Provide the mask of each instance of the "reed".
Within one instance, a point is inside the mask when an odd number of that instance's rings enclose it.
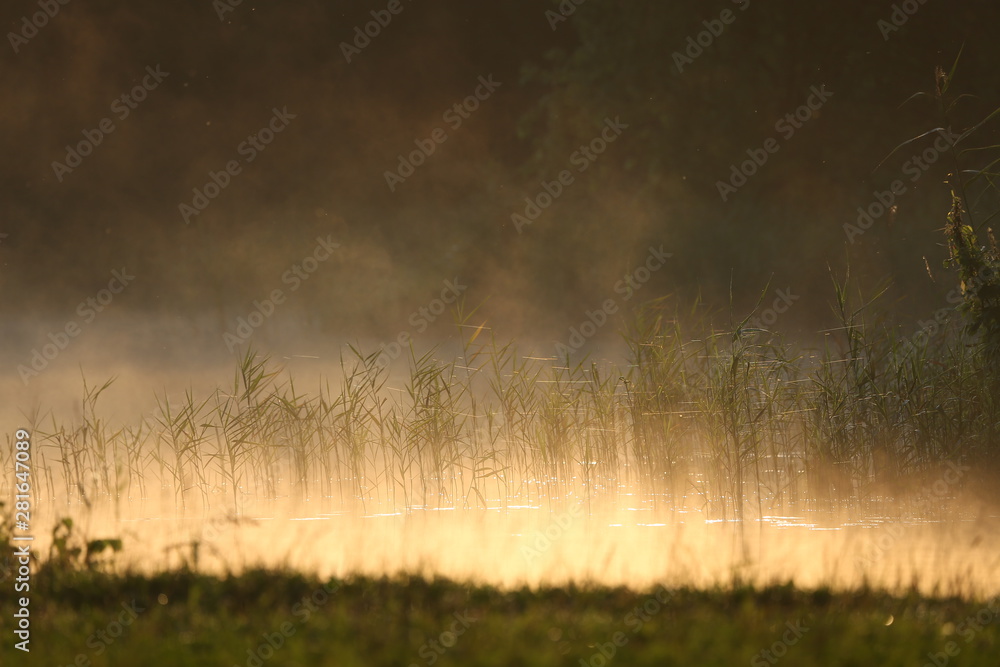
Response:
[[[238,516],[248,499],[267,501],[287,494],[341,509],[358,501],[363,510],[404,511],[417,507],[507,507],[513,504],[555,504],[573,495],[645,505],[705,509],[714,517],[745,522],[778,511],[821,506],[860,515],[911,512],[909,490],[942,464],[962,462],[994,468],[1000,442],[1000,250],[978,207],[984,193],[995,194],[995,158],[971,169],[961,166],[997,147],[965,145],[1000,109],[956,135],[952,202],[945,221],[946,266],[955,270],[962,303],[937,334],[908,335],[878,315],[884,288],[866,297],[848,275],[833,281],[833,318],[818,351],[791,346],[778,332],[750,325],[755,312],[714,314],[697,301],[685,310],[667,296],[639,306],[623,324],[627,357],[620,364],[525,354],[513,342],[501,343],[477,311],[458,303],[453,314],[462,351],[453,359],[441,359],[438,351],[409,349],[407,377],[397,382],[380,362],[380,351],[348,346],[341,354],[335,380],[325,380],[317,393],[304,392],[271,359],[248,348],[240,358],[231,385],[202,397],[189,390],[179,402],[157,395],[157,413],[134,424],[108,425],[97,404],[112,382],[85,386],[81,419],[52,422],[42,433],[39,455],[50,495],[89,506],[96,498],[115,503],[159,489],[182,511],[189,510],[195,493],[206,510],[221,489]],[[947,125],[957,98],[949,98],[952,72],[937,71],[932,98]],[[0,458],[10,459],[10,439]]]
[[[500,345],[489,335],[467,346],[460,358],[442,362],[433,351],[409,355],[410,374],[401,387],[392,387],[377,355],[352,348],[340,359],[341,381],[314,394],[303,391],[268,358],[249,350],[241,359],[230,386],[203,397],[188,391],[179,402],[158,395],[156,417],[112,428],[100,417],[99,398],[111,384],[84,385],[85,408],[81,423],[57,423],[42,434],[42,453],[62,471],[56,490],[68,503],[143,498],[157,487],[172,495],[178,509],[207,508],[221,489],[239,514],[248,498],[267,500],[287,494],[343,507],[354,501],[395,512],[413,507],[492,507],[554,501],[573,493],[616,500],[627,487],[634,501],[676,508],[702,504],[716,517],[746,520],[806,502],[862,513],[893,507],[903,512],[906,482],[947,461],[988,461],[997,451],[998,402],[983,346],[970,346],[959,328],[922,346],[901,340],[890,327],[871,319],[878,299],[852,298],[845,282],[833,282],[837,325],[828,330],[824,350],[796,350],[773,332],[747,327],[748,317],[688,338],[662,299],[643,308],[624,333],[630,356],[622,366],[520,355],[512,343]]]

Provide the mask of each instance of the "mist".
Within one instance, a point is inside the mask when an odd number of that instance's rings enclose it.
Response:
[[[988,326],[967,338],[959,306],[973,282],[949,270],[948,216],[965,215],[988,266],[997,257],[988,223],[998,203],[983,148],[997,145],[994,125],[976,125],[997,107],[996,5],[843,3],[676,2],[658,7],[610,3],[318,2],[43,3],[7,6],[7,45],[0,66],[10,101],[0,109],[0,398],[7,431],[30,426],[42,449],[48,517],[92,515],[94,531],[135,530],[138,554],[168,554],[176,543],[200,541],[204,522],[227,521],[331,523],[385,558],[372,571],[418,570],[511,585],[601,577],[594,559],[562,546],[537,563],[479,560],[480,543],[506,554],[549,525],[549,512],[589,507],[564,544],[605,559],[604,584],[645,586],[663,576],[709,586],[754,560],[760,581],[780,580],[782,559],[793,551],[799,581],[858,586],[877,575],[851,566],[858,541],[868,545],[898,520],[913,529],[878,568],[886,586],[920,577],[923,591],[942,583],[927,572],[987,552],[996,519],[989,481],[996,468],[995,388]],[[302,557],[302,568],[339,575],[371,566],[305,534],[317,546]],[[928,508],[915,501],[949,463],[978,466],[969,487],[950,488]],[[981,567],[955,590],[993,591],[997,582]],[[667,542],[688,550],[666,575],[658,558]],[[157,521],[176,527],[164,541],[131,525]],[[809,560],[811,552],[848,553],[824,571]],[[949,534],[964,547],[953,555],[934,550]],[[734,550],[697,572],[718,544]],[[183,430],[165,406],[190,409]],[[380,542],[365,532],[372,521],[386,527]],[[451,535],[461,543],[431,555]]]

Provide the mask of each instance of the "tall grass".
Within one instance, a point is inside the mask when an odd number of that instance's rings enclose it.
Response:
[[[437,352],[409,350],[407,378],[397,382],[379,361],[381,353],[350,346],[341,354],[337,383],[325,382],[316,394],[304,393],[270,358],[247,348],[229,386],[204,397],[189,391],[179,403],[159,396],[156,416],[128,426],[110,427],[100,417],[96,402],[112,383],[85,387],[81,423],[56,423],[42,433],[42,459],[50,494],[87,504],[100,497],[116,503],[159,487],[182,510],[208,507],[220,490],[239,514],[248,499],[265,500],[288,494],[343,508],[359,503],[364,511],[405,511],[417,507],[502,507],[559,502],[571,496],[670,509],[702,509],[718,519],[742,521],[822,505],[858,514],[909,512],[910,491],[944,464],[960,462],[995,468],[1000,446],[1000,251],[986,218],[975,225],[968,200],[995,193],[995,159],[976,169],[961,169],[963,159],[997,147],[966,148],[963,142],[1000,113],[999,109],[961,133],[953,149],[953,199],[944,230],[950,268],[956,268],[962,306],[938,335],[907,336],[877,317],[880,294],[864,298],[848,278],[833,281],[834,315],[819,350],[798,349],[773,331],[748,326],[754,313],[728,317],[722,326],[697,303],[683,313],[666,296],[639,307],[623,327],[627,356],[620,365],[583,358],[525,356],[514,343],[499,343],[488,326],[460,304],[454,313],[463,351],[454,359],[440,359]],[[947,98],[953,70],[936,74],[933,98],[948,128],[956,99]]]
[[[417,507],[504,507],[514,504],[556,503],[570,496],[652,507],[703,509],[717,519],[747,520],[819,505],[859,513],[906,512],[908,488],[946,462],[987,462],[997,455],[1000,407],[981,347],[970,346],[955,324],[949,336],[904,343],[890,327],[871,321],[876,302],[851,297],[845,284],[834,282],[837,321],[822,350],[797,350],[773,332],[747,327],[748,317],[720,329],[694,320],[702,329],[692,336],[662,298],[641,308],[624,332],[628,356],[622,367],[594,361],[522,356],[512,344],[499,345],[485,327],[459,323],[465,346],[460,358],[441,361],[433,351],[409,354],[409,377],[397,383],[377,361],[379,355],[348,347],[340,360],[340,384],[327,382],[316,395],[303,391],[268,357],[248,349],[228,387],[200,397],[189,390],[179,402],[158,396],[156,415],[129,426],[109,427],[99,416],[98,399],[112,384],[86,385],[82,424],[56,423],[43,434],[41,448],[56,465],[56,485],[69,502],[133,499],[163,489],[181,512],[208,508],[221,494],[237,514],[247,502],[287,496],[320,501],[318,507],[347,508],[358,502],[365,511],[404,511]]]

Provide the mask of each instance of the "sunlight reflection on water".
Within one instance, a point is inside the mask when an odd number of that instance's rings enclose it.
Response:
[[[998,517],[898,521],[881,518],[838,522],[836,516],[781,515],[741,524],[733,520],[707,519],[698,511],[655,511],[639,508],[596,508],[588,516],[580,506],[564,502],[550,510],[529,504],[482,510],[444,508],[357,512],[343,511],[308,512],[306,503],[270,502],[235,520],[222,511],[195,516],[133,515],[116,521],[111,511],[78,513],[78,527],[89,538],[119,535],[126,541],[121,564],[146,570],[192,563],[192,542],[198,542],[198,568],[210,571],[238,570],[253,566],[289,567],[321,575],[382,574],[402,571],[510,586],[583,582],[640,587],[661,583],[703,586],[732,583],[734,577],[758,583],[794,581],[798,586],[856,587],[865,584],[890,588],[916,586],[926,592],[990,595],[1000,592]]]

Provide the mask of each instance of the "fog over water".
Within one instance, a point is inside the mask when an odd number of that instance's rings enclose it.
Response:
[[[84,537],[123,536],[125,562],[148,568],[189,559],[218,570],[261,562],[325,573],[416,571],[511,585],[585,580],[640,586],[663,580],[700,584],[747,579],[852,586],[867,582],[982,594],[1000,592],[997,572],[996,413],[981,363],[968,355],[955,307],[962,297],[941,232],[956,188],[985,249],[998,191],[969,177],[990,163],[986,153],[953,151],[957,137],[1000,105],[995,33],[1000,5],[924,3],[911,13],[877,3],[672,2],[667,4],[410,2],[164,3],[67,3],[38,21],[39,3],[10,4],[0,70],[10,99],[0,114],[0,424],[1,492],[10,492],[14,429],[32,430],[38,527],[72,515]],[[887,340],[959,352],[900,360]],[[893,334],[859,351],[858,330]],[[975,147],[998,145],[994,125],[984,125]],[[850,296],[838,317],[837,284]]]

